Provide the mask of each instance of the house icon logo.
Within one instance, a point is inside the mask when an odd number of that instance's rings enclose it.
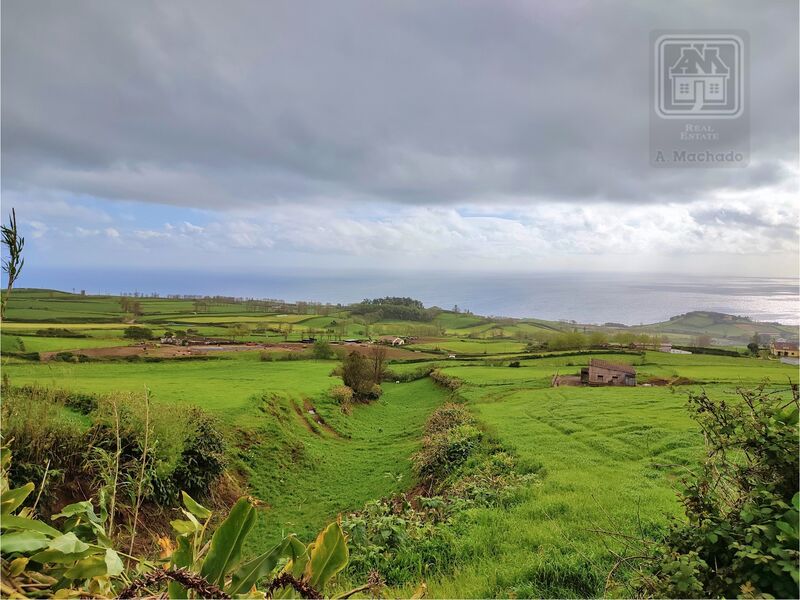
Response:
[[[656,113],[663,118],[736,118],[741,114],[743,95],[742,49],[743,43],[740,37],[733,35],[708,35],[672,34],[659,37],[656,41],[655,89]]]

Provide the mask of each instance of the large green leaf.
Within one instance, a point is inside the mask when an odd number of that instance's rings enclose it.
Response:
[[[293,547],[290,542],[290,538],[286,538],[270,550],[255,558],[245,563],[234,573],[230,587],[226,590],[231,596],[242,593],[248,592],[256,583],[256,582],[270,574],[275,568],[279,560],[284,556],[289,555],[293,560],[292,551]]]
[[[96,551],[79,539],[71,532],[60,536],[50,541],[47,549],[31,557],[31,560],[42,564],[49,563],[67,563],[85,558]]]
[[[94,507],[90,501],[82,501],[80,502],[71,504],[66,506],[58,513],[50,517],[54,520],[58,518],[78,516],[79,517],[86,517],[88,521],[95,523],[100,523],[101,520],[94,511]]]
[[[176,533],[180,536],[192,534],[198,531],[198,529],[195,524],[190,521],[182,520],[171,520],[170,523]]]
[[[245,498],[241,498],[232,509],[228,516],[213,534],[208,554],[205,559],[200,574],[209,582],[220,586],[224,585],[225,574],[235,566],[241,555],[241,550],[244,539],[253,527],[256,515],[255,510],[249,501]]]
[[[4,515],[0,523],[0,527],[3,529],[28,530],[37,531],[51,537],[56,537],[61,535],[60,531],[38,520],[21,517],[14,515]]]
[[[287,550],[291,557],[282,571],[289,573],[297,579],[301,579],[303,576],[310,557],[309,553],[312,543],[307,547],[299,540],[293,536],[288,538],[289,542]],[[300,595],[291,587],[285,587],[273,593],[273,598],[279,599],[296,598]]]
[[[321,591],[332,577],[344,568],[348,563],[349,555],[345,537],[339,524],[334,522],[324,529],[318,536],[313,545],[309,545],[310,559],[306,567],[305,577],[311,586]]]
[[[7,555],[16,552],[32,552],[38,550],[47,546],[51,539],[39,531],[20,531],[18,532],[5,533],[0,536],[0,553]]]
[[[118,576],[123,572],[124,566],[118,554],[114,550],[109,548],[110,549],[106,549],[104,559],[106,567],[106,571],[109,576]]]
[[[82,559],[77,562],[63,574],[66,579],[83,580],[108,574],[108,568],[105,555],[93,555]]]
[[[88,549],[89,545],[79,540],[74,533],[70,532],[53,539],[47,549],[59,551],[65,554],[78,553],[82,552]]]
[[[184,536],[177,537],[177,547],[173,552],[170,559],[172,568],[177,568],[191,567],[194,560],[192,544],[188,537]],[[170,581],[168,585],[168,592],[169,598],[180,599],[188,597],[188,592],[183,586],[174,581]]]
[[[283,570],[291,574],[295,577],[300,579],[303,575],[307,564],[309,560],[309,549],[299,540],[295,537],[290,537],[289,542],[290,546],[289,550],[292,557]]]
[[[184,491],[181,491],[183,502],[189,512],[199,519],[204,520],[208,519],[211,516],[212,512],[198,503]]]
[[[19,488],[10,489],[2,493],[0,497],[0,514],[4,515],[8,515],[21,505],[24,500],[34,490],[34,484],[30,482]]]

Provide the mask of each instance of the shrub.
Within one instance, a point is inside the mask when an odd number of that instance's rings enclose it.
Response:
[[[76,419],[70,419],[64,413],[53,391],[39,388],[16,388],[8,386],[3,389],[2,414],[2,434],[4,441],[9,442],[16,459],[10,469],[9,476],[12,483],[18,485],[31,481],[41,482],[47,468],[49,482],[48,491],[54,491],[53,482],[71,479],[82,470],[86,448],[84,433],[85,427]]]
[[[313,358],[318,359],[330,359],[334,357],[334,353],[332,348],[330,344],[327,340],[319,339],[314,342],[312,350],[312,354]]]
[[[71,352],[66,351],[62,351],[57,353],[51,357],[51,360],[58,361],[79,363],[86,362],[91,362],[88,356],[81,354],[75,354]]]
[[[123,337],[127,339],[144,340],[149,340],[153,338],[153,333],[149,328],[140,326],[130,326],[125,329],[123,333]]]
[[[342,528],[348,536],[350,558],[347,573],[355,579],[364,579],[376,570],[388,585],[397,586],[413,583],[445,570],[454,562],[453,533],[449,528],[438,526],[428,510],[417,510],[402,498],[369,502],[362,511],[346,515],[342,520]]]
[[[163,505],[176,503],[181,488],[202,497],[207,495],[211,484],[224,470],[225,444],[214,419],[197,406],[188,410],[171,406],[159,406],[158,411],[150,410],[148,461],[146,467],[145,498]],[[144,450],[146,420],[142,397],[134,394],[118,394],[103,399],[96,414],[91,433],[95,445],[108,452],[116,452],[116,419],[119,414],[121,446],[122,444],[121,470],[126,478],[138,477]]]
[[[448,375],[439,369],[435,369],[430,374],[431,379],[439,385],[453,391],[457,390],[463,384],[462,380],[454,376]]]
[[[405,383],[415,381],[429,376],[433,370],[433,367],[429,366],[422,366],[410,371],[399,373],[390,370],[386,370],[383,377],[384,381],[395,381]]]
[[[520,361],[516,360],[518,361],[514,361],[510,362],[508,366],[512,368],[518,368],[522,365],[520,365]]]
[[[643,580],[643,591],[649,595],[675,597],[798,597],[798,513],[799,509],[797,433],[798,421],[798,391],[795,383],[790,401],[773,392],[767,392],[763,386],[752,390],[739,390],[741,401],[729,403],[724,401],[714,402],[703,393],[690,395],[689,405],[704,434],[707,450],[701,472],[687,484],[681,495],[687,520],[674,523],[662,546],[653,553],[654,568]]]
[[[308,357],[305,353],[291,351],[287,352],[260,351],[260,360],[263,362],[290,361],[302,360]]]
[[[412,463],[416,473],[422,479],[430,482],[441,481],[454,471],[466,461],[472,450],[478,443],[482,436],[482,432],[472,425],[462,424],[448,430],[430,435],[425,438],[422,448],[412,456]]]
[[[202,497],[207,497],[212,484],[222,474],[226,467],[225,452],[225,441],[223,436],[220,432],[216,420],[199,408],[193,406],[187,416],[188,426],[180,461],[170,478],[173,490],[173,498],[177,499],[179,490],[184,490],[195,496]]]
[[[444,432],[464,424],[474,424],[474,419],[466,407],[462,404],[449,402],[445,404],[433,411],[426,422],[425,433],[429,435]]]
[[[352,389],[354,393],[354,398],[363,401],[378,398],[382,392],[378,381],[375,380],[375,372],[372,365],[366,358],[356,351],[347,354],[341,365],[341,374],[344,384]]]
[[[67,407],[75,411],[84,415],[88,415],[98,407],[98,401],[96,397],[91,395],[78,392],[67,392],[65,396],[64,402]]]
[[[347,386],[342,385],[340,386],[335,386],[329,390],[329,395],[333,401],[340,405],[343,409],[351,403],[353,396],[353,390]]]
[[[78,338],[86,338],[90,336],[64,328],[44,328],[36,331],[36,335],[40,337],[55,337]]]

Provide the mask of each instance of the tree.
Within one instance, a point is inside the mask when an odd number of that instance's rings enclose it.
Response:
[[[2,231],[2,242],[8,252],[8,258],[3,260],[2,266],[3,270],[7,275],[7,287],[5,295],[0,304],[0,318],[4,318],[6,307],[14,285],[21,272],[24,262],[22,255],[25,240],[18,232],[16,220],[15,209],[12,209],[9,219],[9,226],[4,225],[0,226]]]
[[[317,339],[314,343],[312,350],[312,354],[313,358],[318,359],[328,359],[332,358],[334,354],[332,348],[330,344],[327,340],[321,339]]]
[[[382,381],[385,374],[385,364],[387,353],[387,349],[383,346],[375,345],[370,349],[369,358],[372,368],[372,380],[374,384],[379,385]]]
[[[241,323],[237,323],[231,327],[231,335],[234,342],[238,338],[243,337],[249,334],[250,330],[249,326],[245,324]]]
[[[373,365],[362,355],[355,350],[346,355],[342,363],[341,373],[344,384],[352,389],[356,398],[362,400],[367,400],[379,397],[381,393],[381,387],[375,383],[374,378]]]
[[[608,345],[608,335],[601,331],[594,331],[589,334],[588,339],[588,343],[589,347],[593,348],[604,347]]]
[[[713,341],[710,335],[700,335],[696,337],[695,342],[695,347],[708,347],[712,346]]]
[[[759,352],[759,348],[760,348],[758,344],[754,342],[750,342],[747,346],[748,349],[752,355],[757,356]]]

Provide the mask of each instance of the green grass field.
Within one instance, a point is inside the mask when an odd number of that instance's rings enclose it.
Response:
[[[250,542],[252,550],[262,550],[286,533],[293,532],[308,540],[325,524],[341,512],[360,508],[368,501],[407,489],[413,481],[409,458],[419,445],[424,422],[430,412],[445,400],[445,394],[426,379],[406,384],[384,384],[385,391],[380,400],[369,405],[359,406],[346,418],[324,398],[314,399],[314,406],[336,433],[323,429],[316,433],[294,423],[296,414],[290,414],[294,431],[290,434],[277,435],[273,416],[267,413],[249,421],[247,431],[255,435],[271,435],[276,439],[292,439],[303,447],[300,459],[279,469],[271,468],[281,448],[267,444],[258,449],[251,481],[254,492],[271,507],[262,512],[256,529]]]
[[[513,369],[498,367],[452,367],[444,370],[466,382],[458,391],[482,422],[524,458],[541,464],[544,473],[540,483],[525,491],[521,502],[509,510],[477,509],[466,513],[459,523],[458,551],[463,565],[457,573],[429,582],[432,597],[590,597],[604,594],[605,577],[615,562],[609,548],[622,553],[620,544],[603,531],[648,537],[664,529],[669,516],[680,514],[675,492],[675,480],[701,458],[702,439],[686,408],[687,392],[699,386],[634,388],[549,388],[543,383],[564,358],[539,360],[537,367]],[[756,385],[767,375],[776,383],[798,380],[796,368],[778,363],[765,365],[763,360],[700,356],[695,357],[648,353],[646,367],[737,384]],[[733,385],[719,384],[705,387],[711,396],[731,396]],[[609,590],[612,595],[630,595],[631,590]]]
[[[799,381],[797,367],[761,358],[669,354],[658,352],[602,354],[602,359],[636,366],[639,385],[634,388],[550,387],[554,374],[577,374],[590,355],[557,355],[521,360],[519,368],[509,368],[510,356],[523,352],[525,344],[510,337],[524,332],[555,331],[565,325],[534,320],[498,322],[476,316],[444,312],[436,320],[444,335],[409,347],[475,356],[473,360],[452,359],[388,365],[398,376],[436,367],[464,382],[454,395],[505,448],[513,448],[522,460],[540,467],[538,478],[517,493],[517,502],[505,508],[467,508],[453,517],[455,568],[428,578],[430,597],[561,597],[630,596],[632,587],[605,590],[605,580],[619,546],[604,530],[654,538],[680,510],[675,493],[676,479],[700,460],[703,441],[686,409],[687,393],[704,389],[713,397],[733,398],[737,386],[756,386],[768,378],[773,386]],[[326,392],[342,380],[331,375],[337,360],[260,361],[258,352],[225,353],[203,360],[40,362],[19,359],[7,354],[124,345],[124,322],[118,298],[73,296],[59,292],[19,290],[2,328],[3,374],[14,385],[36,385],[98,394],[149,389],[155,405],[199,406],[217,416],[228,440],[231,465],[246,476],[250,492],[263,502],[256,529],[247,542],[247,554],[264,549],[288,532],[296,532],[305,540],[341,512],[359,509],[366,502],[412,489],[416,485],[409,458],[420,445],[425,420],[450,394],[426,378],[407,383],[384,383],[384,396],[345,415]],[[246,312],[237,304],[215,306],[211,312],[195,315],[191,300],[140,299],[145,314],[138,320],[158,334],[169,328],[195,327],[202,335],[226,337],[235,323],[281,325],[292,324],[294,340],[310,329],[327,329],[334,320],[347,319],[344,335],[359,335],[366,327],[341,313],[328,316]],[[673,325],[688,329],[731,327],[737,324],[691,314]],[[420,323],[387,321],[371,325],[373,332],[413,331]],[[89,337],[79,338],[37,336],[38,329],[62,327]],[[250,334],[241,339],[283,341],[281,335]],[[414,588],[389,590],[391,596],[409,596]],[[680,378],[681,385],[646,385],[649,381],[667,383]]]

